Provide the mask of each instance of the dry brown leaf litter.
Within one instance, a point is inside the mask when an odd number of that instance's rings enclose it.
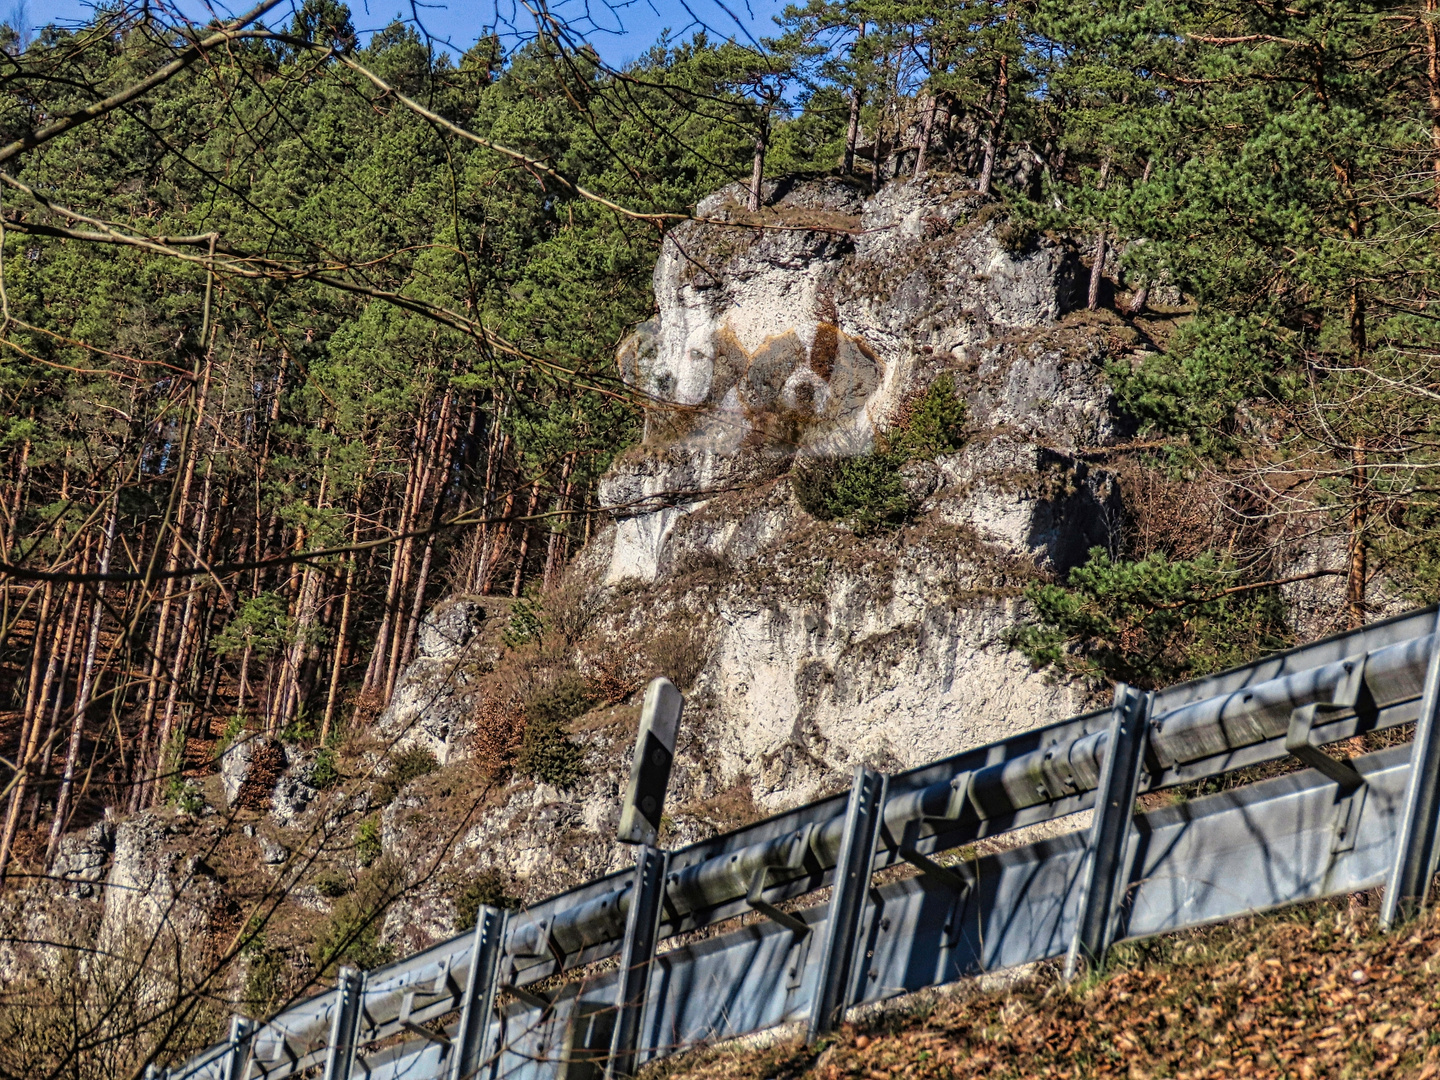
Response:
[[[1440,1076],[1440,920],[1432,915],[1394,935],[1382,935],[1375,927],[1373,898],[1354,898],[1119,947],[1104,973],[1065,988],[1052,970],[1000,992],[964,990],[844,1028],[812,1051],[791,1041],[761,1052],[719,1049],[674,1059],[656,1070],[668,1080],[931,1080],[1123,1077],[1141,1080],[1249,1077],[1297,1080],[1379,1077],[1427,1080]]]

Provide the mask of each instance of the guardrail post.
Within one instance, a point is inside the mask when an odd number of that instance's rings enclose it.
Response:
[[[835,870],[818,982],[813,1000],[806,1041],[811,1045],[835,1027],[847,1003],[857,936],[869,889],[876,841],[881,820],[887,779],[883,774],[858,766],[848,802],[842,843]]]
[[[509,912],[483,905],[479,909],[469,972],[462,1002],[460,1021],[449,1071],[449,1080],[472,1080],[483,1066],[498,1054],[498,1047],[490,1046],[488,1037],[495,1004]]]
[[[1389,928],[1418,914],[1423,907],[1436,866],[1437,815],[1440,811],[1440,613],[1437,614],[1410,759],[1411,766],[1397,839],[1395,861],[1383,899],[1380,915],[1381,926]]]
[[[1146,743],[1146,725],[1151,697],[1125,684],[1117,682],[1105,755],[1095,799],[1088,849],[1080,879],[1080,899],[1075,932],[1066,955],[1064,980],[1073,980],[1081,964],[1100,965],[1112,940],[1120,889],[1126,868],[1124,856],[1132,824],[1136,791]]]
[[[629,1076],[633,1073],[645,1009],[650,970],[658,941],[670,854],[646,845],[638,848],[635,874],[620,961],[615,1023],[605,1075],[609,1078]]]
[[[351,967],[341,967],[338,974],[336,1007],[333,1015],[329,1043],[327,1049],[323,1080],[349,1080],[356,1052],[356,1043],[363,997],[364,973]]]
[[[257,1024],[247,1017],[235,1015],[231,1019],[229,1039],[229,1048],[224,1061],[222,1080],[244,1080],[248,1070],[250,1047]]]

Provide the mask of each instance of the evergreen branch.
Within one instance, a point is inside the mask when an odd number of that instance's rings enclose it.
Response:
[[[264,36],[264,31],[244,31],[244,27],[260,18],[267,12],[280,4],[283,0],[264,0],[260,4],[235,20],[222,25],[218,31],[182,51],[176,58],[147,77],[100,101],[61,116],[44,126],[30,131],[0,149],[0,164],[90,121],[118,109],[161,85],[193,64],[211,50],[245,37]]]
[[[1234,595],[1287,585],[1328,576],[1344,576],[1348,571],[1341,569],[1322,569],[1289,577],[1264,581],[1250,584],[1233,586],[1203,597],[1197,597],[1154,606],[1153,610],[1173,610],[1189,606],[1210,603]]]

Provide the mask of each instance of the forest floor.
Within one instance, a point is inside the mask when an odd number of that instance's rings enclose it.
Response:
[[[655,1068],[645,1080],[1016,1080],[1105,1077],[1149,1078],[1336,1078],[1382,1077],[1427,1080],[1440,1075],[1440,918],[1434,913],[1392,935],[1378,930],[1376,894],[1365,894],[1118,946],[1104,969],[1067,987],[1050,963],[1001,988],[984,989],[976,980],[911,997],[849,1024],[814,1048],[786,1040],[762,1050],[732,1044],[671,1059]]]

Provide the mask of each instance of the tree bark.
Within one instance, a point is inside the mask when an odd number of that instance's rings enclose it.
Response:
[[[994,102],[991,112],[991,122],[985,142],[983,163],[980,177],[977,187],[978,194],[985,196],[990,194],[999,140],[1008,109],[1008,55],[1002,53],[999,59],[995,88]]]
[[[43,678],[37,679],[38,673],[32,673],[31,684],[28,688],[21,742],[16,756],[18,773],[9,800],[3,832],[0,836],[0,886],[4,882],[14,839],[22,812],[29,774],[35,759],[48,696],[58,664],[60,651],[51,644]],[[33,657],[37,662],[41,654],[42,635],[46,626],[53,596],[53,588],[47,584],[40,617],[37,621]],[[62,596],[61,611],[64,607]]]
[[[1103,224],[1096,234],[1087,300],[1087,309],[1093,311],[1098,309],[1100,290],[1103,278],[1104,264],[1107,252],[1107,229]],[[1107,184],[1110,161],[1108,157],[1102,163],[1097,186],[1097,191],[1104,191]]]
[[[538,477],[532,484],[526,512],[526,520],[522,526],[520,543],[511,593],[512,597],[519,598],[525,563],[527,558],[531,524],[528,519],[534,515],[540,492],[540,482]]]
[[[1427,83],[1430,118],[1430,129],[1434,158],[1432,166],[1436,208],[1440,208],[1440,24],[1440,0],[1425,0],[1425,16],[1424,20],[1427,63]]]
[[[52,865],[68,815],[84,724],[95,684],[95,664],[103,613],[105,582],[96,583],[90,626],[82,668],[81,684],[75,705],[65,763],[45,855],[46,870]],[[103,576],[108,573],[116,531],[118,512],[118,494],[112,494],[108,521],[97,573]]]
[[[397,601],[403,573],[402,565],[408,554],[406,541],[396,544],[392,559],[385,601],[384,613],[377,634],[363,686],[364,691],[383,691],[388,669],[390,650],[390,640],[397,611]],[[408,532],[413,491],[421,468],[417,452],[407,473],[406,483],[397,533]],[[415,441],[418,450],[423,434],[423,421],[417,419]]]
[[[48,774],[53,754],[55,739],[65,698],[64,687],[69,675],[85,602],[85,589],[77,586],[65,639],[64,654],[56,681],[56,692],[42,749],[42,758],[38,772],[43,776]],[[27,828],[34,829],[39,821],[40,793],[37,787],[33,800]],[[88,565],[88,546],[80,565],[82,569]]]
[[[761,203],[762,187],[767,137],[763,131],[755,140],[748,210],[753,213],[760,211]]]
[[[565,522],[565,528],[568,533],[569,521],[563,516],[569,505],[573,488],[572,475],[577,453],[573,451],[566,457],[562,470],[561,493],[555,504],[557,512],[562,515],[559,520]],[[546,560],[542,582],[542,589],[548,590],[559,563],[560,541],[564,534],[552,524],[547,549]]]
[[[1348,628],[1355,629],[1365,626],[1368,562],[1365,532],[1369,514],[1366,492],[1368,486],[1367,453],[1366,439],[1358,438],[1352,451],[1351,483],[1352,494],[1347,561],[1346,611]]]
[[[917,155],[914,178],[918,180],[925,173],[926,159],[932,137],[933,127],[938,106],[938,97],[932,94],[922,120],[917,149]]]
[[[859,84],[851,87],[844,153],[842,159],[842,175],[852,175],[854,171],[854,160],[859,137],[862,96]],[[862,23],[858,31],[857,42],[865,38],[865,25]],[[1440,0],[1430,0],[1430,2],[1440,2]]]
[[[332,728],[340,681],[349,639],[352,599],[355,580],[357,555],[352,552],[347,561],[340,617],[336,638],[330,681],[320,733],[321,746],[326,744]],[[361,518],[361,490],[357,489],[351,541],[352,547],[358,543]]]

